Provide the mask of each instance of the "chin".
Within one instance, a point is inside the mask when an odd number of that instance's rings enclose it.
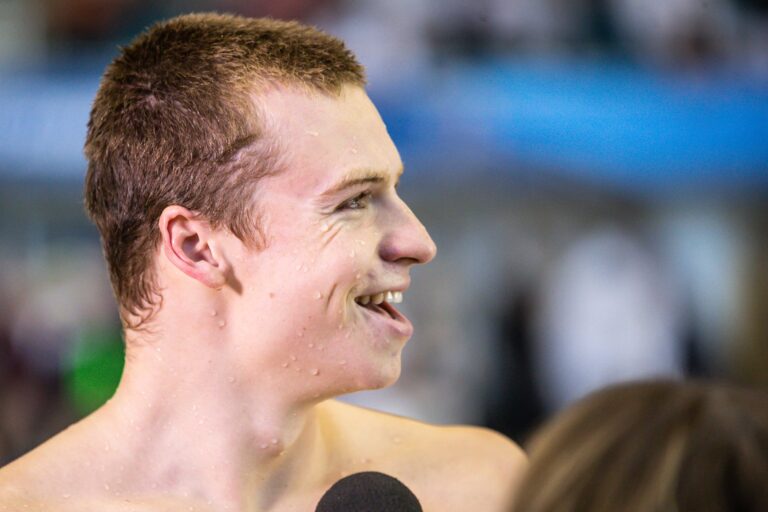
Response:
[[[360,390],[372,390],[386,388],[396,383],[400,376],[401,372],[401,362],[399,353],[396,358],[378,367],[372,368],[361,377],[360,382]]]

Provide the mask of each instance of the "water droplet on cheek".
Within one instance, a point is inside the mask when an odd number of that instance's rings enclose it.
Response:
[[[288,368],[289,364],[290,363],[284,362],[281,364],[282,368]]]
[[[290,355],[289,357],[291,361],[297,361],[297,359],[295,355]]]
[[[350,258],[354,258],[356,256],[356,252],[357,251],[354,250],[350,251],[349,256]]]
[[[327,223],[323,223],[320,228],[320,231],[324,233],[329,231],[330,229],[330,225]]]
[[[310,348],[314,348],[315,344],[314,346],[314,343],[309,343],[308,346]]]
[[[211,310],[210,313],[210,315],[215,317],[218,314],[216,310]]]
[[[319,369],[314,368],[310,370],[311,375],[316,376],[318,376],[320,374]]]
[[[323,294],[319,291],[315,293],[315,299],[319,300],[323,298]]]
[[[341,366],[345,366],[347,363],[347,361],[345,360],[341,360],[340,362],[339,360],[339,365]]]
[[[225,327],[226,323],[224,320],[220,320],[217,325],[218,325],[219,328],[221,328]]]

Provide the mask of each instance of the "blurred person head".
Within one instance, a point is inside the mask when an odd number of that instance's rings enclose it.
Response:
[[[264,19],[249,19],[226,15],[201,14],[178,17],[156,25],[129,44],[106,70],[92,108],[84,150],[89,162],[85,190],[86,209],[100,231],[112,282],[124,322],[135,326],[148,317],[159,298],[153,271],[153,256],[160,240],[158,220],[165,207],[179,203],[208,221],[214,227],[224,227],[255,248],[264,245],[257,206],[252,200],[260,178],[278,172],[286,143],[271,133],[264,120],[261,98],[273,88],[284,86],[337,97],[345,85],[364,86],[364,69],[339,39],[298,23]]]
[[[520,512],[640,512],[659,511],[694,512],[756,512],[768,509],[768,394],[761,391],[703,382],[647,381],[618,385],[596,392],[567,409],[534,434],[529,446],[530,468],[518,495],[514,510]]]

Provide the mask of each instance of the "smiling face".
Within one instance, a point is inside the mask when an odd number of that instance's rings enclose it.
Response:
[[[264,100],[267,129],[279,140],[286,156],[280,173],[261,179],[256,198],[268,244],[264,250],[250,250],[241,245],[233,266],[244,291],[230,306],[231,334],[244,345],[236,353],[250,355],[237,364],[269,368],[272,382],[298,384],[315,394],[329,395],[390,385],[399,376],[401,350],[412,333],[412,325],[395,307],[410,284],[410,266],[432,260],[436,248],[423,226],[397,194],[396,188],[402,169],[402,162],[381,118],[362,88],[346,86],[338,97],[283,88],[269,93]]]

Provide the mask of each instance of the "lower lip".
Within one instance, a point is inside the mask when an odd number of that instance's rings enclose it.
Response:
[[[386,310],[388,314],[377,313],[363,306],[357,305],[371,321],[383,325],[390,335],[401,338],[406,340],[412,336],[413,332],[413,326],[409,320],[390,304],[383,303],[380,307]]]

